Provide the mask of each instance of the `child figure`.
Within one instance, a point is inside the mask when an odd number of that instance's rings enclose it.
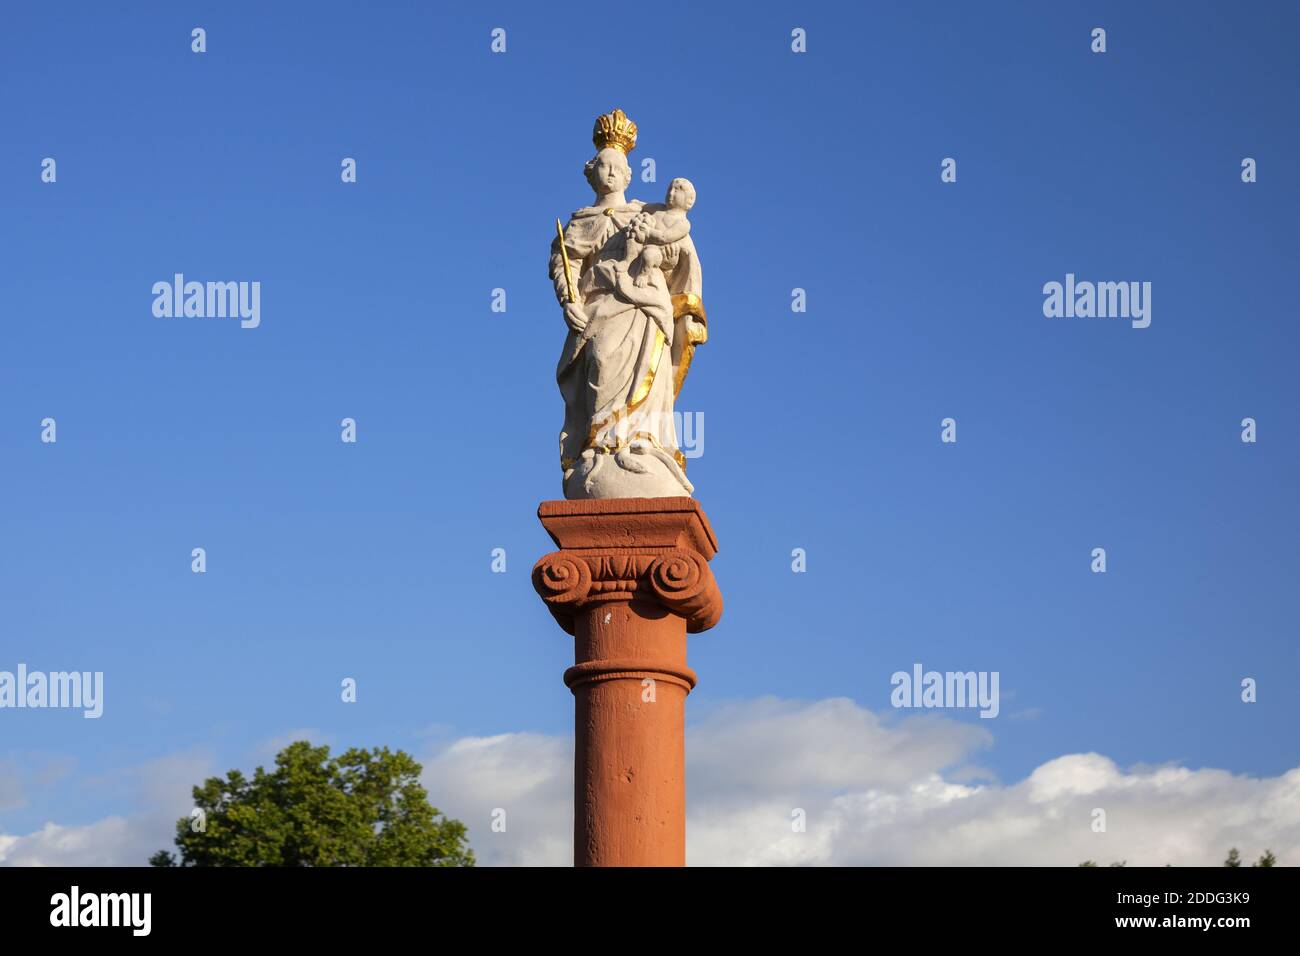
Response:
[[[663,204],[646,204],[628,229],[626,262],[639,261],[639,270],[633,284],[642,288],[649,283],[652,269],[658,268],[664,260],[662,248],[680,240],[690,232],[690,224],[685,213],[695,204],[696,192],[691,182],[683,178],[676,178],[671,181]]]

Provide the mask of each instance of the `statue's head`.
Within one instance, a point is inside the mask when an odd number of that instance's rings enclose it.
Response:
[[[672,180],[669,185],[664,202],[668,207],[685,211],[692,208],[696,200],[696,192],[694,186],[688,179],[678,177]]]
[[[597,118],[593,131],[593,142],[599,152],[586,164],[584,171],[587,179],[597,196],[601,197],[626,190],[631,183],[632,173],[627,157],[636,144],[637,126],[619,109],[615,109]]]
[[[632,179],[632,172],[625,153],[618,148],[608,147],[602,149],[585,165],[584,170],[587,180],[598,197],[624,191],[630,186]]]

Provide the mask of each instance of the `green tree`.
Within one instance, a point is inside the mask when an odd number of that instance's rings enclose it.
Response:
[[[1252,867],[1271,868],[1276,866],[1276,857],[1271,851],[1266,849],[1257,862],[1252,864]]]
[[[1231,848],[1223,865],[1225,867],[1234,868],[1242,866],[1239,851],[1234,847]]]
[[[237,769],[192,788],[197,813],[177,821],[175,841],[180,860],[164,849],[151,856],[152,866],[474,866],[474,855],[466,845],[466,827],[459,821],[444,817],[428,802],[426,790],[419,784],[420,764],[403,751],[351,749],[333,758],[327,746],[315,747],[304,740],[290,744],[275,757],[275,769],[269,772],[258,766],[250,781]]]

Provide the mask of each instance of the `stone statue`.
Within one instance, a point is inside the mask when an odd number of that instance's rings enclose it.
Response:
[[[694,186],[685,178],[671,181],[664,204],[648,204],[624,197],[633,177],[627,156],[636,144],[637,127],[620,109],[598,117],[592,137],[597,151],[584,170],[595,195],[595,204],[575,211],[552,243],[548,269],[569,330],[557,369],[557,381],[565,403],[565,421],[559,440],[564,494],[569,499],[689,496],[694,489],[685,474],[685,459],[678,447],[672,405],[687,375],[695,347],[708,339],[701,293],[701,271],[686,215],[696,199]]]

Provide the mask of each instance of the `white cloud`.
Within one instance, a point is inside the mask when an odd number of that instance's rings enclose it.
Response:
[[[1024,780],[1011,785],[974,782],[990,775],[967,761],[992,740],[986,728],[933,715],[883,718],[845,699],[800,702],[768,698],[723,707],[687,731],[688,861],[697,865],[1072,865],[1089,858],[1104,863],[1125,859],[1132,865],[1217,865],[1232,845],[1250,859],[1271,847],[1284,865],[1300,863],[1300,768],[1278,777],[1257,779],[1217,770],[1167,766],[1123,769],[1099,754],[1071,754],[1044,763]],[[470,825],[472,843],[481,863],[565,865],[571,861],[572,740],[528,734],[462,739],[426,761],[425,783],[436,806]],[[486,827],[491,808],[508,808],[508,832],[496,835]],[[1107,833],[1092,832],[1093,808],[1106,810]],[[807,832],[793,832],[792,811],[806,811]]]
[[[997,784],[971,758],[992,741],[986,727],[933,715],[879,716],[845,699],[802,702],[766,698],[722,707],[688,729],[688,860],[696,865],[1073,865],[1085,859],[1141,865],[1217,865],[1232,845],[1249,860],[1270,847],[1284,865],[1300,865],[1300,768],[1272,778],[1253,778],[1216,770],[1169,765],[1122,768],[1098,753],[1070,754],[1047,761],[1018,783]],[[482,864],[568,865],[572,846],[572,739],[529,733],[458,739],[425,755],[423,781],[435,806],[467,824],[477,857]],[[0,862],[11,865],[67,864],[140,865],[154,850],[170,846],[173,823],[188,810],[189,787],[207,774],[201,754],[167,757],[131,773],[146,813],[67,828],[52,824],[24,837],[0,835]],[[1107,833],[1091,831],[1094,807],[1106,810]],[[790,821],[796,808],[806,811],[807,832],[794,833]],[[493,810],[505,809],[506,832],[492,832]]]
[[[128,801],[145,809],[141,813],[125,817],[114,815],[86,825],[60,825],[48,821],[41,829],[23,836],[0,834],[0,866],[143,866],[158,849],[172,849],[175,823],[191,810],[191,788],[211,772],[212,757],[204,751],[187,751],[166,756],[137,766],[86,781],[89,786],[107,792],[120,791]]]
[[[434,805],[445,814],[460,820],[468,827],[470,842],[480,863],[504,865],[564,865],[572,861],[572,827],[573,745],[571,739],[527,733],[515,733],[481,738],[461,738],[423,761],[422,780]],[[493,813],[504,809],[504,831],[492,831]]]
[[[146,838],[139,824],[120,817],[109,817],[85,826],[64,826],[48,823],[40,830],[23,837],[0,836],[0,862],[7,866],[90,866],[143,865],[150,854],[162,846],[155,841],[149,849],[145,849]]]

